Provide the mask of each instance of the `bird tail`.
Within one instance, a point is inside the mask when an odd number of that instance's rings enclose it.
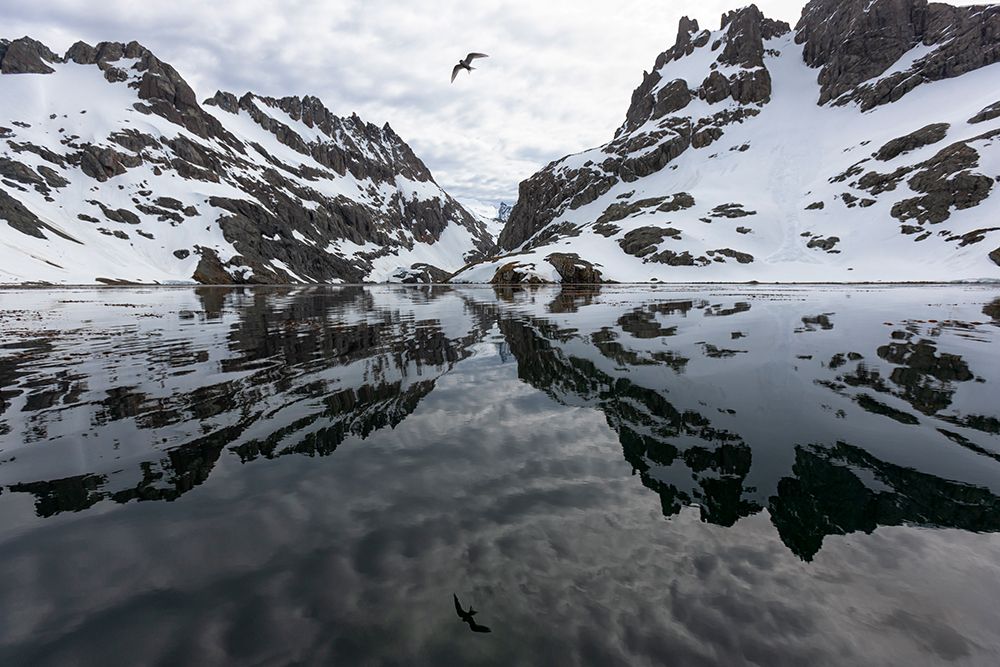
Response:
[[[476,67],[472,67],[471,65],[467,68],[471,71],[472,70],[478,69]]]

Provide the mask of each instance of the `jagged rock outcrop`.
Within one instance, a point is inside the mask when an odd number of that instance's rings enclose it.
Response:
[[[515,262],[510,262],[500,266],[496,271],[490,283],[497,285],[542,284],[550,282],[535,273],[533,265],[525,265]]]
[[[906,199],[894,205],[891,212],[892,216],[902,221],[914,219],[921,224],[927,223],[934,224],[943,222],[949,218],[953,210],[962,210],[977,206],[988,197],[994,186],[994,178],[973,171],[979,164],[979,152],[969,143],[960,142],[943,149],[928,161],[919,165],[919,170],[907,182],[910,188],[922,196]],[[1000,136],[1000,130],[996,130],[991,137]]]
[[[560,276],[560,282],[567,284],[598,284],[603,282],[601,270],[589,261],[582,259],[576,253],[554,253],[545,258]]]
[[[984,66],[1000,61],[1000,5],[984,5],[960,7],[918,0],[813,0],[806,5],[796,28],[796,41],[804,46],[804,58],[810,66],[819,67],[820,103],[835,101],[838,105],[856,101],[865,110],[898,100],[921,83],[959,76]],[[887,73],[908,51],[931,46],[907,68]]]
[[[0,73],[5,74],[30,73],[47,74],[54,71],[49,64],[62,62],[62,58],[53,53],[49,48],[39,42],[28,37],[24,37],[12,41],[0,40]]]
[[[414,263],[411,267],[398,269],[390,279],[393,283],[397,281],[404,284],[442,284],[447,282],[451,276],[451,273],[432,265],[424,263]]]
[[[436,184],[428,168],[388,124],[379,127],[356,116],[335,116],[316,96],[272,98],[249,93],[240,96],[220,91],[202,105],[179,73],[137,42],[76,43],[61,58],[39,43],[27,38],[1,44],[0,67],[5,75],[40,76],[38,93],[15,113],[4,106],[6,77],[0,77],[0,178],[8,232],[39,239],[29,243],[14,236],[1,255],[0,283],[33,280],[91,282],[97,279],[136,282],[191,280],[216,283],[353,282],[388,279],[397,266],[409,266],[408,253],[423,245],[443,268],[427,273],[438,279],[494,248],[486,228]],[[87,116],[87,98],[63,94],[63,78],[90,66],[102,71],[104,80],[89,93],[96,97],[129,91],[132,100],[115,113]],[[65,267],[60,243],[70,237],[79,243],[69,252],[86,258],[91,252],[107,265],[91,267],[86,259]],[[86,188],[88,196],[81,200],[70,185]],[[146,268],[139,257],[155,257]]]
[[[918,148],[936,143],[944,139],[950,127],[948,123],[936,123],[924,127],[916,131],[888,142],[872,155],[875,159],[881,161],[889,161],[904,153],[912,151]]]

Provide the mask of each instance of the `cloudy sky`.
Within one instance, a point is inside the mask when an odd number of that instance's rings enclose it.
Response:
[[[389,122],[429,166],[440,184],[458,198],[490,202],[516,199],[517,184],[549,161],[608,141],[624,117],[632,91],[658,54],[673,44],[680,16],[696,17],[703,27],[717,29],[722,12],[742,4],[742,0],[499,0],[470,2],[466,0],[252,0],[207,3],[200,0],[150,0],[141,4],[132,0],[51,0],[0,4],[0,37],[33,36],[61,53],[75,41],[139,40],[165,61],[172,63],[203,99],[220,89],[241,93],[248,90],[273,96],[316,94],[337,114],[357,113],[373,123]],[[757,0],[766,15],[794,23],[801,11],[802,0]],[[449,85],[452,64],[471,50],[489,53],[478,71]]]

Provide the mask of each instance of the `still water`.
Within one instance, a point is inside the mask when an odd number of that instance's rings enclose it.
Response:
[[[996,287],[664,287],[507,290],[435,287],[80,289],[0,291],[0,665],[878,665],[1000,665],[1000,290]]]

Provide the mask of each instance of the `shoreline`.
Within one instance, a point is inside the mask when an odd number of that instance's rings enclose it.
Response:
[[[638,288],[663,287],[792,287],[822,286],[859,287],[942,286],[956,287],[963,286],[991,286],[1000,287],[1000,279],[945,281],[826,281],[817,282],[795,281],[764,282],[760,281],[734,282],[652,282],[622,283],[618,282],[598,283],[519,283],[497,284],[480,282],[472,283],[397,283],[385,282],[328,284],[324,283],[280,283],[224,284],[180,283],[176,284],[140,283],[107,284],[97,283],[69,284],[41,284],[35,283],[13,284],[0,284],[0,292],[20,290],[58,290],[85,289],[108,290],[136,289],[247,288],[333,288],[356,287],[394,287],[415,288],[419,287],[482,288],[552,288],[559,287],[590,288],[615,287]]]

